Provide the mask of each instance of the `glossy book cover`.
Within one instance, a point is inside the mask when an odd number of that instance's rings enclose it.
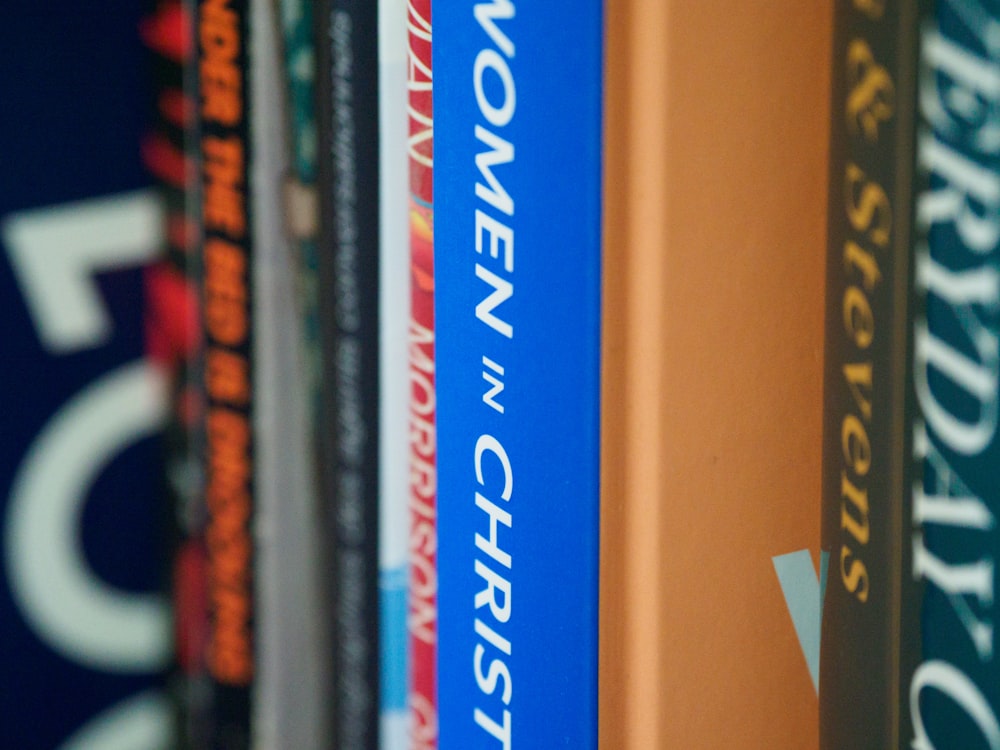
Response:
[[[490,747],[597,747],[597,719],[601,268],[603,5],[597,1],[524,4],[503,0],[470,4],[445,0],[434,4],[435,224],[434,249],[438,439],[439,692],[441,748]]]

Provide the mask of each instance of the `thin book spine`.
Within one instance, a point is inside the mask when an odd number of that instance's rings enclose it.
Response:
[[[198,0],[196,20],[198,79],[199,194],[201,205],[202,322],[205,339],[205,356],[202,369],[206,400],[204,451],[208,609],[208,638],[206,659],[211,695],[211,714],[208,747],[228,750],[251,747],[251,701],[256,669],[254,634],[254,545],[251,531],[254,514],[254,470],[251,265],[253,253],[249,208],[251,204],[248,57],[249,2],[245,0]]]
[[[293,245],[293,264],[296,269],[296,289],[300,306],[300,323],[304,360],[303,364],[309,395],[309,412],[313,436],[319,429],[321,378],[321,350],[318,299],[319,290],[316,238],[318,220],[315,189],[317,165],[316,98],[316,59],[313,4],[304,0],[276,0],[282,35],[283,67],[287,106],[285,115],[290,153],[290,170],[285,185],[284,205],[287,231]]]
[[[379,743],[379,694],[378,485],[379,463],[379,215],[377,3],[360,0],[333,0],[318,4],[316,13],[319,240],[318,244],[319,300],[323,376],[320,503],[325,507],[330,573],[333,693],[331,700],[333,745],[338,748],[375,750]]]
[[[381,599],[380,642],[381,750],[405,750],[408,741],[407,698],[408,665],[407,593],[409,524],[409,482],[408,451],[409,377],[407,361],[410,300],[408,197],[406,32],[406,0],[379,0],[379,26],[380,250],[380,398],[379,459],[380,463],[379,568]]]
[[[410,655],[409,706],[412,750],[432,750],[438,746],[437,671],[438,643],[437,608],[437,470],[434,281],[434,212],[433,201],[434,143],[431,0],[408,0],[408,57],[407,61],[410,254],[411,311],[409,333],[410,417],[410,563],[408,621]]]
[[[204,505],[198,447],[204,404],[202,385],[197,377],[202,337],[198,317],[198,277],[195,262],[199,220],[195,198],[196,164],[193,5],[189,0],[161,0],[140,27],[141,37],[155,55],[155,112],[153,129],[142,144],[143,160],[159,184],[164,206],[165,257],[146,272],[147,343],[151,356],[166,370],[169,384],[169,413],[163,438],[167,531],[168,586],[173,606],[173,658],[167,683],[174,717],[174,743],[181,749],[204,747],[206,711],[198,685],[204,678],[204,639],[206,635]]]
[[[900,747],[900,670],[906,657],[904,622],[906,558],[902,533],[909,468],[910,431],[907,426],[909,355],[910,220],[913,200],[912,159],[914,138],[917,0],[839,0],[835,6],[829,187],[822,510],[822,549],[831,556],[823,609],[820,680],[820,740],[822,749]]]

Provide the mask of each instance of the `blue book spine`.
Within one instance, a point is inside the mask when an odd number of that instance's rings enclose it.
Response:
[[[915,211],[913,377],[916,412],[913,445],[915,472],[907,544],[913,583],[921,588],[919,613],[920,659],[904,674],[903,713],[910,719],[902,737],[912,748],[1000,747],[1000,685],[996,633],[997,611],[996,574],[1000,543],[1000,213],[1000,7],[995,2],[980,4],[942,0],[922,4],[918,108],[921,118],[916,147],[918,194]]]
[[[165,599],[157,593],[163,575],[161,514],[162,465],[157,437],[167,412],[163,375],[145,356],[143,267],[163,249],[162,210],[140,158],[140,141],[152,110],[149,60],[137,33],[148,4],[117,0],[85,7],[62,1],[44,6],[18,0],[0,6],[0,68],[4,105],[0,120],[3,178],[0,182],[0,317],[3,321],[2,407],[0,426],[0,746],[23,749],[101,747],[166,747],[171,715],[161,687],[169,655],[169,615]]]
[[[597,729],[601,263],[602,3],[592,0],[521,4],[508,0],[473,2],[442,1],[434,3],[435,279],[437,337],[439,654],[440,748],[597,747]]]

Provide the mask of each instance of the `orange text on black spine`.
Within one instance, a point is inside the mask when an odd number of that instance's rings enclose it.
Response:
[[[203,248],[206,416],[206,504],[208,515],[206,538],[209,560],[209,602],[211,625],[207,662],[211,676],[222,684],[248,686],[253,676],[251,577],[252,544],[249,530],[252,508],[252,434],[249,413],[251,397],[246,181],[245,106],[241,57],[243,45],[240,14],[228,0],[202,0],[198,18],[200,109],[203,131],[201,142],[203,215],[205,240]]]

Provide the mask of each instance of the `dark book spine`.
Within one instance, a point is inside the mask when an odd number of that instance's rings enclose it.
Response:
[[[204,747],[206,712],[198,685],[204,680],[204,639],[206,633],[204,515],[204,499],[199,461],[200,425],[204,411],[204,388],[198,377],[202,341],[198,315],[199,280],[195,263],[199,221],[195,188],[197,169],[195,106],[196,95],[193,38],[193,3],[189,0],[160,0],[141,26],[142,39],[153,54],[155,112],[152,129],[141,145],[144,162],[159,184],[164,207],[166,257],[146,271],[147,310],[146,336],[151,356],[166,370],[169,384],[169,412],[163,439],[168,538],[169,589],[173,607],[173,658],[169,678],[169,691],[175,718],[175,745],[182,749]]]
[[[996,563],[1000,550],[997,516],[1000,506],[1000,210],[1000,5],[950,0],[922,3],[918,110],[920,117],[915,150],[918,188],[914,226],[913,396],[915,404],[912,452],[914,481],[903,541],[910,552],[909,584],[920,588],[919,609],[914,612],[915,658],[904,666],[902,693],[903,728],[900,745],[920,749],[1000,748],[1000,683],[996,651]]]
[[[822,544],[831,561],[823,611],[820,688],[820,747],[831,749],[900,748],[900,673],[908,651],[903,646],[905,553],[902,531],[909,480],[911,434],[908,426],[909,306],[916,54],[917,8],[916,0],[838,0],[835,7],[828,229]]]
[[[244,0],[198,0],[196,19],[198,87],[198,117],[199,191],[202,235],[199,250],[202,279],[201,296],[204,355],[201,371],[206,401],[204,420],[205,538],[206,545],[208,632],[205,656],[211,705],[208,747],[229,750],[251,746],[251,700],[255,674],[252,518],[254,513],[254,455],[253,422],[251,265],[253,258],[250,216],[250,169],[248,51],[249,3]]]
[[[170,746],[168,709],[161,689],[170,654],[168,610],[163,597],[162,455],[159,440],[167,411],[163,378],[155,338],[146,267],[163,257],[162,200],[141,157],[141,142],[150,138],[150,59],[138,35],[150,3],[111,0],[87,6],[57,2],[41,7],[16,2],[0,5],[0,71],[5,115],[0,120],[4,178],[0,183],[0,317],[3,321],[3,438],[0,442],[0,624],[4,654],[0,661],[0,746],[25,750],[80,747]]]
[[[379,384],[379,220],[377,2],[365,0],[329,0],[316,6],[318,162],[317,187],[320,221],[317,253],[323,386],[320,437],[320,501],[326,509],[333,637],[332,747],[375,750],[379,743],[378,450]]]

